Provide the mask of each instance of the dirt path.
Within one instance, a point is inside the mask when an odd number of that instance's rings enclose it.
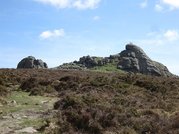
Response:
[[[0,107],[0,112],[1,110],[0,117],[0,134],[11,134],[30,133],[40,133],[35,129],[37,129],[46,124],[46,120],[49,118],[53,118],[52,117],[55,112],[53,112],[53,105],[57,98],[53,97],[32,96],[28,96],[28,93],[22,92],[13,92],[7,99],[7,105],[1,106]]]

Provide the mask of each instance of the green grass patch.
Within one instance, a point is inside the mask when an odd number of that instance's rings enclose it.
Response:
[[[90,69],[94,71],[107,72],[116,72],[121,73],[125,72],[119,69],[117,69],[117,65],[115,64],[109,63],[107,64],[106,64],[102,66],[97,66],[93,68]]]
[[[46,125],[46,123],[45,119],[41,118],[40,119],[38,118],[36,119],[24,119],[19,125],[24,128],[27,127],[33,127],[37,129],[44,125]]]
[[[38,96],[29,96],[29,93],[20,91],[15,91],[11,93],[6,99],[6,100],[8,103],[8,104],[3,106],[2,109],[2,111],[4,114],[16,112],[24,110],[29,110],[27,109],[34,110],[32,109],[37,110],[43,110],[48,108],[52,108],[53,104],[54,101],[53,100],[52,102],[50,97]],[[46,108],[43,107],[42,104],[43,101],[47,101],[48,103]],[[16,103],[14,104],[13,105],[13,100]]]

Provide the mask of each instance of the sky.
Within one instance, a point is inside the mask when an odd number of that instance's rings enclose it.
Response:
[[[33,56],[46,62],[49,67],[55,67],[61,64],[77,60],[82,56],[90,55],[91,56],[101,56],[103,57],[119,53],[124,50],[127,43],[131,42],[142,48],[152,60],[158,61],[166,65],[171,72],[179,75],[179,28],[179,0],[1,0],[0,9],[0,68],[15,68],[20,60],[28,56]]]

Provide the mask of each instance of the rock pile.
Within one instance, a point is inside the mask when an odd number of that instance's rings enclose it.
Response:
[[[36,58],[32,56],[29,56],[25,58],[20,61],[17,66],[17,69],[28,69],[37,68],[35,69],[44,68],[48,68],[47,64],[41,60],[40,59],[36,59]]]

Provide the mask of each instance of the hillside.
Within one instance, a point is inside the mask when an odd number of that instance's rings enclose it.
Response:
[[[0,134],[11,133],[21,133],[29,131],[36,133],[63,134],[86,134],[117,134],[145,134],[149,133],[166,134],[175,134],[179,133],[179,79],[172,77],[161,77],[146,75],[121,72],[104,72],[79,70],[62,70],[40,69],[20,69],[16,70],[6,69],[1,69],[0,74]]]
[[[0,117],[0,134],[179,134],[179,43],[179,0],[1,0],[0,7]]]

